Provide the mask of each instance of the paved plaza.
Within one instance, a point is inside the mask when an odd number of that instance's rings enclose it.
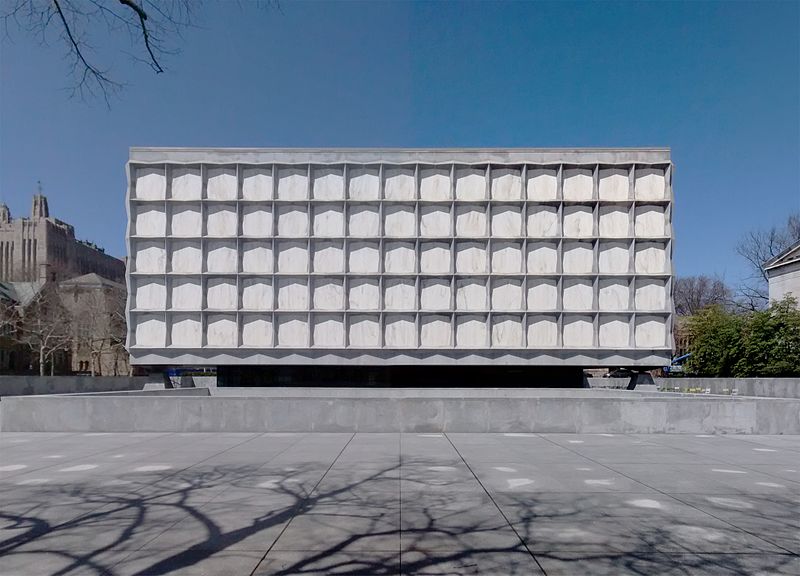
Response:
[[[202,575],[331,574],[592,574],[715,574],[800,574],[800,437],[768,436],[513,434],[152,434],[3,433],[0,437],[0,571],[3,575],[90,574],[141,575],[178,574]]]

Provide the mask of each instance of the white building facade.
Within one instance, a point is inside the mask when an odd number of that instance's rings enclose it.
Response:
[[[669,361],[672,344],[672,166],[668,149],[213,149],[132,148],[128,165],[128,346],[133,364],[174,365],[352,364],[356,365],[439,364],[654,367]]]

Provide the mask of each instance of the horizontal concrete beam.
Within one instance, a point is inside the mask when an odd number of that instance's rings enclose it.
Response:
[[[800,434],[800,400],[670,395],[631,394],[627,396],[600,393],[593,397],[582,394],[571,397],[533,396],[523,397],[423,398],[353,397],[326,398],[314,397],[170,397],[52,396],[7,398],[0,402],[0,426],[3,431],[138,432],[490,432],[523,433],[546,432],[583,433],[667,433]]]

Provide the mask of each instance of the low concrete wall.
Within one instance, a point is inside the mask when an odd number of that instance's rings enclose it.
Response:
[[[686,391],[692,389],[709,389],[711,394],[800,399],[800,378],[680,378],[654,378],[656,385],[663,390],[671,391],[675,388],[681,391]],[[605,388],[618,389],[627,387],[629,378],[588,378],[589,383],[592,388]]]
[[[123,377],[59,376],[32,376],[0,376],[0,397],[27,395],[54,394],[85,393],[130,390],[141,390],[151,378],[145,377]]]
[[[7,398],[0,403],[0,425],[3,431],[155,432],[481,432],[650,433],[675,433],[800,434],[800,400],[636,393],[625,396],[598,391],[595,395],[504,397],[443,398],[406,396],[401,398],[344,396],[336,398],[304,397],[204,397],[86,396],[48,396]]]

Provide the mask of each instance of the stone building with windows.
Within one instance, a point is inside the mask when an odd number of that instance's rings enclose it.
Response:
[[[299,381],[304,370],[317,382],[326,375],[341,374],[341,381],[354,382],[362,373],[415,368],[415,376],[404,370],[404,384],[446,368],[452,383],[453,369],[466,368],[465,378],[502,366],[504,379],[512,369],[565,367],[571,369],[624,366],[647,369],[668,363],[672,348],[672,163],[667,149],[195,149],[133,148],[128,166],[128,346],[134,365],[215,365],[222,380],[262,382]]]
[[[73,226],[50,216],[47,199],[43,194],[37,194],[33,196],[31,216],[13,218],[7,205],[0,203],[0,282],[33,282],[60,281],[85,274],[94,273],[116,282],[124,282],[125,262],[105,253],[102,249],[93,244],[76,239]]]
[[[778,301],[787,296],[792,296],[800,303],[800,240],[771,260],[764,264],[764,269],[768,278],[769,301]]]

